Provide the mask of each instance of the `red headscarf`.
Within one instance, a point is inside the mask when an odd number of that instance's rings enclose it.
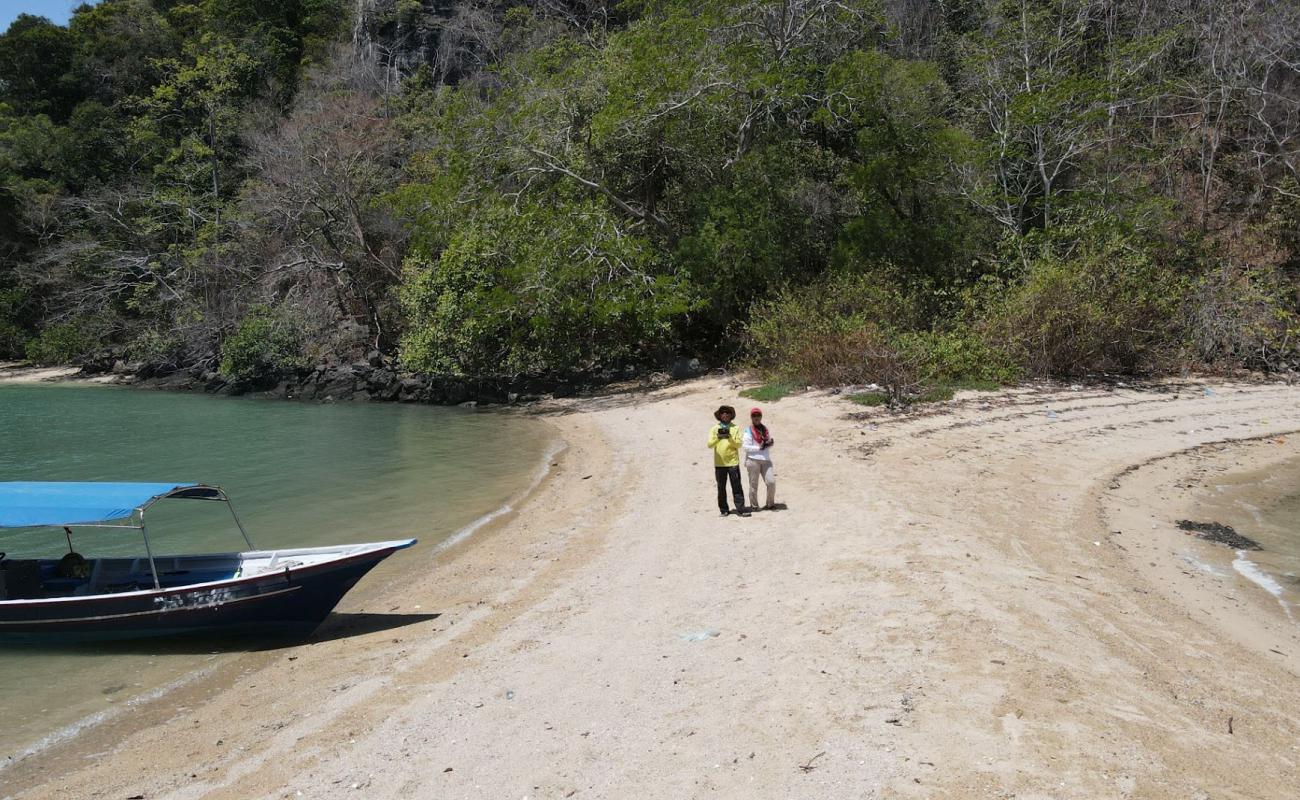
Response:
[[[762,414],[761,409],[756,407],[751,409],[751,435],[755,444],[761,447],[772,439],[768,429],[760,422],[754,422],[752,418],[754,414]]]

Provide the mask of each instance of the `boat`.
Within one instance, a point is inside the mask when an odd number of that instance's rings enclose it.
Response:
[[[0,482],[0,537],[9,529],[50,529],[65,534],[69,552],[60,559],[11,559],[0,551],[0,642],[68,642],[169,636],[246,634],[304,636],[311,633],[369,570],[395,552],[416,544],[414,539],[319,547],[256,550],[226,493],[218,486],[196,483]],[[144,519],[150,508],[164,500],[221,502],[227,506],[247,548],[233,552],[190,555],[155,555]],[[144,555],[137,557],[84,558],[73,547],[73,531],[93,530],[102,534],[136,531],[143,539]]]

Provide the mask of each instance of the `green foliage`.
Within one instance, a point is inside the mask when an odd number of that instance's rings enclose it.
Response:
[[[1257,267],[1241,268],[1221,263],[1218,269],[1210,270],[1192,282],[1185,311],[1186,342],[1190,355],[1199,362],[1220,367],[1245,366],[1254,369],[1284,371],[1300,365],[1300,301],[1294,284],[1277,271]]]
[[[949,187],[938,183],[968,162],[974,142],[948,119],[951,103],[950,91],[932,64],[894,59],[882,53],[856,51],[830,66],[827,78],[828,103],[817,115],[835,135],[844,137],[853,157],[846,169],[857,203],[856,214],[844,223],[835,259],[845,267],[885,259],[907,267],[906,281],[918,287],[926,283],[945,285],[963,279],[971,264],[961,256],[979,243],[979,225],[961,198]]]
[[[72,73],[75,45],[68,29],[51,23],[47,18],[20,13],[0,39],[0,82],[3,86],[3,96],[20,114],[45,115],[61,120],[66,118],[77,98],[78,88]]]
[[[1160,266],[1154,246],[1106,221],[1056,233],[1055,240],[1070,243],[1064,250],[1053,241],[1036,242],[1021,279],[1010,285],[990,285],[987,315],[982,323],[985,337],[997,349],[1008,354],[1030,374],[1069,376],[1108,372],[1130,373],[1168,367],[1177,356],[1180,342],[1180,317],[1189,291],[1186,279]]]
[[[301,328],[297,320],[288,312],[255,306],[240,322],[235,331],[221,343],[220,373],[237,385],[252,386],[266,383],[305,367],[307,363],[303,354]]]
[[[402,301],[410,325],[403,341],[402,359],[410,367],[424,372],[455,375],[510,375],[547,373],[629,363],[666,337],[670,320],[690,307],[677,279],[661,270],[656,255],[644,238],[621,231],[619,222],[599,204],[588,200],[573,200],[555,206],[535,204],[483,208],[452,229],[451,239],[435,260],[409,259]]]
[[[998,390],[1003,384],[993,381],[971,380],[925,387],[913,395],[894,398],[888,392],[866,392],[847,395],[848,400],[858,405],[872,407],[891,405],[908,406],[912,405],[945,402],[952,400],[958,391],[977,391],[990,392]]]
[[[892,403],[912,402],[933,390],[951,391],[953,387],[970,382],[1000,384],[1014,381],[1021,372],[1011,357],[963,326],[931,331],[918,328],[917,302],[898,286],[894,268],[886,265],[866,274],[837,276],[812,286],[787,291],[771,301],[756,305],[748,328],[750,353],[762,371],[794,381],[825,385],[878,383]]]
[[[973,381],[984,386],[1031,376],[1167,369],[1185,364],[1283,369],[1300,366],[1300,201],[1295,176],[1300,157],[1300,70],[1295,68],[1300,12],[1286,4],[1247,4],[1227,15],[1167,2],[1105,9],[1083,0],[999,0],[928,4],[860,0],[444,4],[414,0],[355,5],[336,0],[104,0],[77,8],[67,28],[24,14],[0,38],[0,355],[39,331],[30,349],[48,361],[107,342],[151,363],[210,358],[225,330],[222,354],[236,380],[255,381],[293,368],[307,347],[398,348],[411,369],[455,375],[553,374],[655,364],[685,353],[732,360],[740,350],[775,380],[794,384],[879,382],[893,404]],[[249,303],[271,292],[304,310],[312,330]],[[344,319],[356,334],[329,338]],[[355,29],[364,48],[342,45]]]
[[[56,365],[69,364],[90,353],[97,344],[97,339],[90,331],[86,323],[78,321],[48,325],[37,337],[28,341],[26,345],[26,356],[29,361],[42,365]]]
[[[753,150],[732,165],[727,181],[701,189],[695,208],[692,232],[683,237],[674,256],[708,308],[708,328],[701,320],[702,334],[717,335],[735,320],[744,317],[751,304],[770,298],[774,288],[805,283],[824,270],[834,243],[834,225],[802,207],[804,196],[836,181],[847,165],[829,151],[809,144],[792,142]]]
[[[911,354],[921,368],[925,382],[934,385],[946,385],[959,388],[965,385],[1001,385],[1013,383],[1021,377],[1021,369],[1012,355],[980,337],[977,331],[969,327],[956,325],[942,330],[902,332],[897,338],[898,347]]]
[[[128,360],[153,365],[161,365],[175,367],[179,365],[184,347],[184,340],[178,331],[164,331],[149,329],[139,333],[127,344],[126,353]]]
[[[798,389],[798,385],[788,382],[777,381],[741,391],[740,396],[762,402],[776,402],[794,392]]]
[[[22,330],[9,319],[0,318],[0,359],[18,358],[25,354],[25,338]]]
[[[75,356],[82,348],[74,326],[52,324],[57,319],[95,319],[93,339],[138,349],[153,330],[174,330],[198,310],[227,314],[230,283],[249,279],[249,272],[218,270],[239,232],[223,222],[227,205],[235,201],[246,174],[247,137],[267,124],[259,115],[291,101],[303,66],[320,57],[343,25],[342,0],[212,0],[178,3],[157,0],[106,0],[77,7],[67,28],[24,14],[0,38],[0,290],[12,286],[23,295],[22,319],[0,317],[6,342],[30,326],[47,328],[30,347],[42,361]],[[212,347],[219,320],[193,325]],[[172,347],[142,349],[163,359]]]
[[[21,311],[24,299],[22,292],[12,288],[0,288],[0,359],[9,358],[22,358],[25,354],[25,345],[27,337],[24,333],[24,328]]]
[[[749,350],[756,366],[775,377],[822,385],[829,385],[881,381],[876,369],[890,371],[901,354],[890,341],[894,333],[915,325],[914,305],[889,277],[893,269],[887,266],[868,274],[839,275],[809,286],[787,290],[772,299],[755,303],[748,326]]]
[[[945,402],[953,399],[956,389],[952,386],[942,385],[928,388],[919,393],[915,398],[913,402],[920,404],[930,403]]]
[[[866,392],[847,395],[848,400],[858,405],[869,407],[878,407],[890,404],[890,396],[883,392]]]

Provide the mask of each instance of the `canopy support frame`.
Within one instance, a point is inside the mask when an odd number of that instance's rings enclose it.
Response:
[[[144,520],[144,513],[158,501],[194,490],[197,487],[191,486],[177,489],[172,492],[154,497],[144,504],[136,509],[136,515],[139,521],[138,528],[142,533],[153,579],[155,590],[160,589],[160,582],[148,538]],[[190,499],[200,499],[217,500],[225,503],[230,512],[241,535],[250,550],[255,549],[246,531],[227,494],[218,486],[201,486],[200,488],[210,489],[216,492],[219,497],[213,498],[186,498]]]
[[[184,499],[191,499],[224,502],[229,510],[242,537],[250,550],[256,549],[246,531],[227,494],[218,486],[197,484],[193,486],[181,487],[167,493],[152,498],[146,503],[136,509],[143,525],[143,515],[145,511],[161,500],[180,495],[184,495],[197,489],[214,491],[218,496],[214,497],[188,497]]]
[[[250,551],[256,549],[245,529],[232,503],[224,492],[218,488],[219,491],[224,499],[233,519]]]
[[[179,496],[185,499],[193,499],[219,501],[225,503],[245,543],[250,551],[256,549],[241,520],[227,494],[218,486],[197,484],[176,487],[171,491],[155,496],[134,509],[127,524],[104,522],[68,523],[60,525],[40,525],[32,527],[62,527],[67,535],[70,552],[72,547],[70,528],[93,528],[139,530],[142,536],[149,564],[154,590],[160,590],[161,584],[155,560],[144,520],[145,512],[160,500]],[[198,491],[214,492],[216,496],[197,496],[192,493]]]
[[[144,508],[137,510],[139,521],[138,528],[142,535],[153,581],[154,589],[157,590],[161,588],[154,557],[150,545],[144,520]]]

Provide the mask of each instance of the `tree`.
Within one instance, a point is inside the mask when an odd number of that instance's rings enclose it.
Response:
[[[59,122],[67,118],[80,96],[80,89],[71,74],[74,56],[73,37],[68,29],[54,24],[44,17],[20,14],[0,38],[0,101],[10,104],[15,113],[26,115],[44,114]]]
[[[404,149],[392,119],[384,113],[382,100],[357,88],[357,83],[366,84],[366,64],[341,56],[330,71],[318,71],[308,81],[288,118],[252,136],[247,168],[254,177],[244,186],[236,224],[241,233],[237,260],[258,264],[262,275],[253,279],[273,293],[312,312],[308,315],[326,325],[341,317],[354,319],[370,328],[374,347],[388,347],[396,342],[395,311],[387,301],[388,290],[399,281],[406,235],[382,196],[398,182]]]
[[[669,321],[683,312],[687,301],[680,283],[658,269],[655,249],[644,237],[629,233],[617,213],[590,198],[571,198],[565,201],[511,203],[498,202],[476,212],[434,259],[417,251],[408,261],[409,278],[402,291],[403,306],[410,324],[403,342],[402,360],[414,369],[438,374],[512,376],[617,366],[643,359],[647,348],[664,341],[670,330]]]
[[[1050,227],[1062,198],[1084,158],[1104,142],[1100,122],[1106,118],[1108,94],[1095,60],[1093,37],[1101,15],[1097,0],[1007,0],[998,5],[998,16],[989,32],[969,37],[963,94],[968,115],[981,140],[985,142],[984,162],[967,169],[966,195],[1012,233],[1022,234],[1034,227]]]

